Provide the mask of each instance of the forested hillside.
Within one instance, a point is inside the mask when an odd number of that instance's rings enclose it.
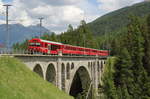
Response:
[[[125,27],[130,21],[128,20],[130,15],[136,15],[134,16],[144,17],[150,13],[150,2],[141,2],[143,3],[134,4],[136,5],[126,7],[113,12],[107,14],[101,17],[100,17],[94,21],[88,24],[92,32],[96,35],[101,35],[105,33],[112,33],[112,32],[114,33],[122,31]]]
[[[109,72],[105,74],[103,79],[104,81],[103,88],[105,96],[105,98],[103,99],[149,99],[150,97],[150,14],[144,22],[138,17],[134,16],[133,15],[130,19],[130,23],[129,23],[127,28],[127,32],[116,39],[114,39],[112,44],[110,45],[114,45],[112,49],[112,52],[115,57],[116,55],[116,61],[114,65],[114,66],[109,65],[106,67],[109,71]],[[111,68],[113,69],[111,70],[110,70]]]

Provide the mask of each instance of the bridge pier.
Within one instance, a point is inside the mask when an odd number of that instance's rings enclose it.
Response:
[[[62,87],[62,82],[61,81],[62,77],[61,79],[61,74],[62,66],[61,68],[62,62],[62,61],[61,57],[58,57],[57,64],[57,71],[56,76],[57,74],[57,80],[56,84],[57,82],[57,86],[61,91]],[[62,56],[62,53],[59,53],[60,56]]]
[[[94,76],[95,80],[94,78],[94,83],[95,87],[94,85],[95,89],[96,95],[98,94],[98,69],[97,71],[98,63],[97,65],[98,61],[98,56],[95,61],[95,65],[94,68],[95,66],[94,71]]]

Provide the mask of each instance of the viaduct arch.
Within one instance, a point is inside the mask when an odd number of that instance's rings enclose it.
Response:
[[[56,70],[54,64],[50,63],[47,68],[46,73],[46,80],[49,82],[54,83],[52,84],[56,85]]]
[[[43,75],[43,71],[41,66],[39,65],[41,64],[36,64],[33,70],[33,71],[39,75],[39,76],[43,78],[44,76]]]
[[[82,94],[86,94],[85,91],[86,90],[88,90],[91,82],[91,78],[89,73],[87,69],[86,70],[85,66],[79,66],[79,67],[75,73],[73,79],[72,79],[69,93],[71,96],[77,97]]]

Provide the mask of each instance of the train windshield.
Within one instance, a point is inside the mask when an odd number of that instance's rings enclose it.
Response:
[[[51,50],[55,50],[60,49],[60,46],[58,45],[51,45]]]
[[[28,45],[33,46],[40,46],[42,44],[38,43],[31,43]]]

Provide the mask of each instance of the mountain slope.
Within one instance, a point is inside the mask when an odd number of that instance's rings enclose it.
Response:
[[[45,81],[39,76],[35,73],[31,71],[22,63],[18,60],[13,58],[5,57],[0,57],[0,99],[73,99],[73,98],[69,96],[62,91],[61,91],[49,82]]]
[[[107,14],[101,17],[100,17],[94,21],[88,24],[88,25],[94,34],[100,35],[105,33],[112,32],[117,32],[121,29],[125,27],[129,22],[128,18],[129,18],[130,15],[134,15],[138,16],[143,17],[149,14],[150,14],[150,2],[143,2],[141,3],[140,3],[130,6],[123,8]]]
[[[23,40],[32,38],[34,36],[38,36],[40,35],[39,31],[40,32],[39,26],[32,26],[26,27],[20,24],[13,24],[9,25],[10,42],[10,46],[11,45],[18,42],[22,42]],[[6,25],[2,24],[1,26],[0,24],[0,45],[1,43],[4,44],[6,43],[7,34],[6,29]],[[42,27],[41,31],[43,32],[41,33],[51,33],[49,30],[43,27]]]

